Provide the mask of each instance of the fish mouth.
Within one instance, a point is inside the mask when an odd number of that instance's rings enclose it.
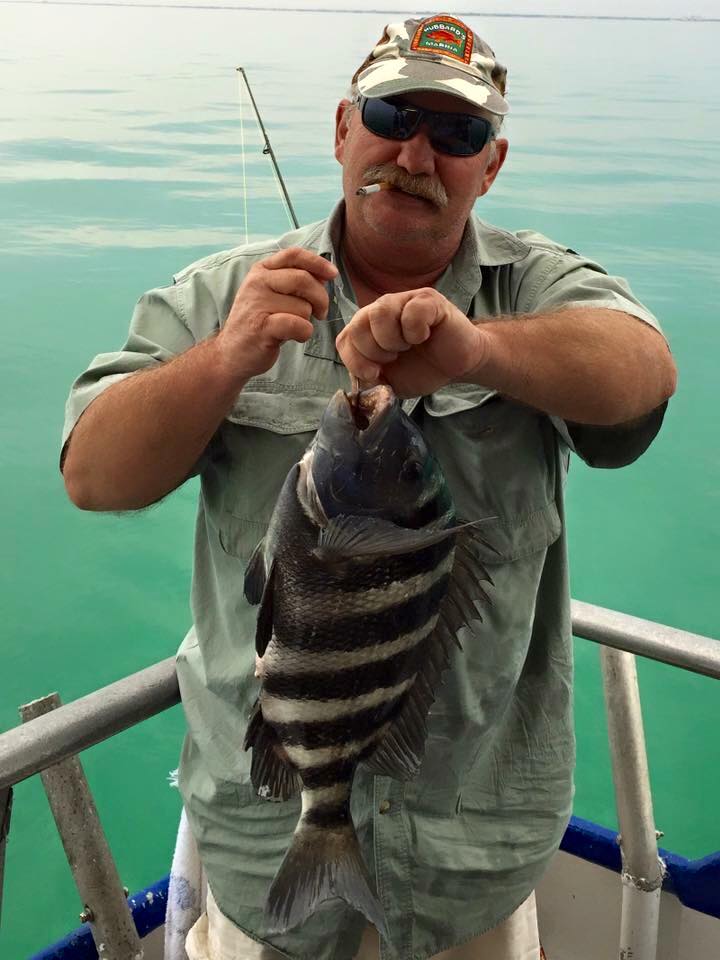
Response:
[[[383,482],[382,466],[387,463],[386,454],[391,457],[396,455],[393,432],[399,425],[400,403],[390,385],[382,384],[367,389],[346,391],[338,390],[329,402],[310,452],[306,457],[312,476],[316,499],[320,502],[327,517],[355,512],[358,508],[365,514],[382,511],[383,505],[376,503],[377,484]]]
[[[380,430],[383,423],[387,421],[388,415],[397,405],[397,399],[391,387],[385,383],[371,388],[349,393],[342,393],[348,406],[351,418],[361,440],[366,441]]]

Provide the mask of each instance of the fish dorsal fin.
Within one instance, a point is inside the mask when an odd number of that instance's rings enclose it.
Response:
[[[472,620],[482,621],[482,617],[476,605],[477,600],[490,605],[491,601],[487,593],[480,584],[483,580],[493,586],[492,578],[472,548],[477,543],[496,552],[493,547],[480,537],[475,530],[467,528],[457,540],[448,590],[441,604],[438,628],[452,634],[455,643],[460,646],[456,636],[458,631]]]
[[[244,580],[244,595],[248,602],[253,605],[260,603],[267,579],[266,572],[264,550],[265,538],[262,538],[255,547],[251,555],[246,568]]]
[[[257,619],[256,632],[256,652],[259,657],[263,656],[272,637],[273,633],[274,603],[274,586],[276,570],[276,564],[273,560],[264,587]]]
[[[456,633],[473,620],[482,620],[475,601],[490,603],[487,593],[479,585],[480,579],[492,583],[491,578],[472,550],[472,540],[480,539],[468,523],[458,538],[448,590],[442,602],[436,626],[424,646],[423,654],[415,681],[407,693],[397,716],[374,752],[365,763],[372,772],[399,780],[410,780],[418,773],[424,754],[428,730],[427,718],[442,680],[442,674],[450,666],[450,657],[453,646],[462,647]]]
[[[254,787],[260,797],[270,800],[286,800],[298,795],[301,789],[301,781],[295,769],[282,758],[283,750],[273,730],[264,720],[259,699],[254,705],[244,742],[244,750],[252,748],[251,779]]]
[[[350,515],[341,515],[332,519],[319,533],[318,545],[312,552],[320,561],[331,563],[370,559],[412,553],[431,546],[456,535],[467,528],[474,527],[482,521],[474,521],[468,524],[446,528],[440,528],[428,526],[420,529],[405,528],[385,519]]]

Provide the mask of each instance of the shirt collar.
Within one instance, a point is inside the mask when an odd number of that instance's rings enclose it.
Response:
[[[471,213],[461,244],[451,264],[455,281],[468,289],[479,289],[479,273],[482,266],[499,266],[513,263],[525,258],[530,251],[530,247],[515,235],[488,223]],[[344,200],[339,200],[322,226],[316,251],[337,266],[344,222]]]
[[[341,198],[336,204],[322,227],[318,241],[317,252],[332,263],[337,266],[339,261],[339,253],[344,222],[345,203]]]

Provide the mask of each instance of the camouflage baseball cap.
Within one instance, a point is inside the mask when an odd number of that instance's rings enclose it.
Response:
[[[505,115],[510,109],[504,97],[507,71],[496,59],[493,50],[462,21],[449,15],[440,14],[424,19],[412,19],[387,25],[380,40],[353,77],[361,95],[370,98],[389,97],[412,91],[428,90],[451,94],[499,115]]]

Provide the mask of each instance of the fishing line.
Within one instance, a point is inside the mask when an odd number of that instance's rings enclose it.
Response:
[[[245,244],[249,244],[248,219],[247,186],[245,146],[244,125],[244,102],[243,83],[244,75],[238,72],[240,120],[241,160],[243,195],[243,205],[245,236]]]
[[[270,141],[252,92],[247,76],[243,67],[238,67],[237,71],[242,77],[250,99],[258,126],[264,142],[263,154],[269,156],[279,194],[290,226],[297,230],[299,224],[282,176]]]

